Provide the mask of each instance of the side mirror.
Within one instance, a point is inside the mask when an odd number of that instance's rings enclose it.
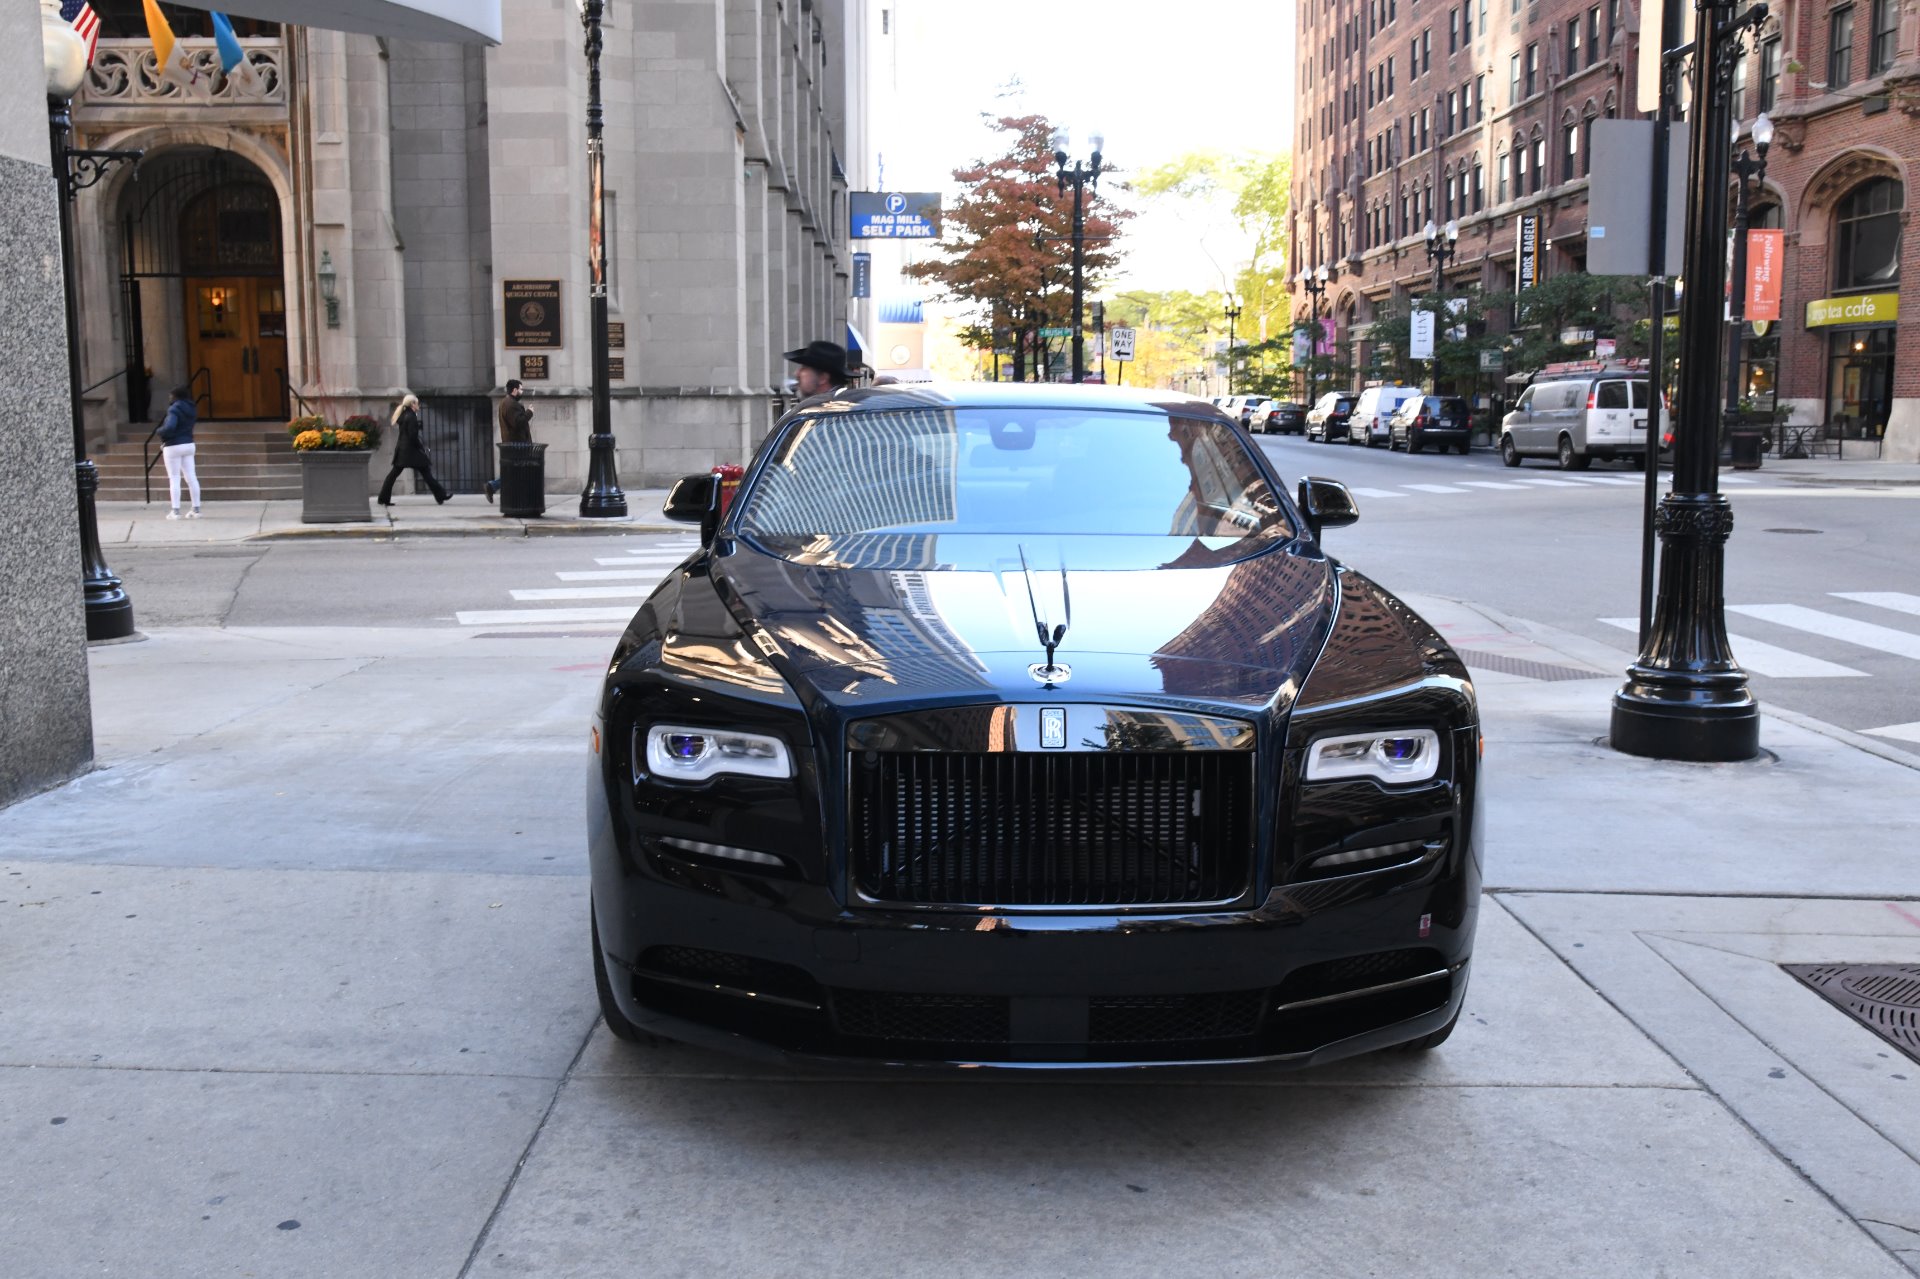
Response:
[[[663,505],[663,515],[669,520],[700,524],[703,543],[711,539],[719,520],[718,487],[715,478],[710,472],[684,477],[674,483]]]
[[[1352,494],[1342,482],[1309,476],[1298,483],[1297,504],[1313,535],[1317,541],[1323,528],[1348,526],[1358,521],[1359,512]]]

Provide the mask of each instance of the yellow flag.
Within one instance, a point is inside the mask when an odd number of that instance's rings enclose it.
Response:
[[[158,79],[163,83],[172,82],[183,90],[190,89],[198,78],[191,53],[179,45],[169,24],[155,0],[143,0],[146,22],[154,52]]]

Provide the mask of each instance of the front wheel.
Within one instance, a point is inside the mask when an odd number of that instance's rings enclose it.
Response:
[[[1500,442],[1500,449],[1501,459],[1504,465],[1509,468],[1516,468],[1520,466],[1522,460],[1511,435],[1503,432]]]
[[[1568,471],[1585,471],[1592,460],[1588,457],[1579,455],[1575,452],[1570,436],[1562,435],[1559,440],[1558,455],[1559,470]]]

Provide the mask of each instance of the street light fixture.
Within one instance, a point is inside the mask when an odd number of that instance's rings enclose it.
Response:
[[[1328,268],[1323,264],[1315,270],[1302,269],[1297,281],[1310,298],[1310,335],[1307,374],[1308,405],[1310,409],[1317,398],[1317,389],[1314,364],[1321,338],[1319,315],[1320,302],[1326,291],[1329,279]]]
[[[1242,312],[1242,308],[1229,293],[1223,313],[1229,324],[1229,338],[1227,352],[1227,393],[1230,397],[1234,392],[1234,378],[1236,354],[1235,325]]]
[[[1437,294],[1443,287],[1443,275],[1446,264],[1456,253],[1459,230],[1457,221],[1449,220],[1442,229],[1429,219],[1424,227],[1425,243],[1428,260],[1433,266],[1433,289]]]
[[[1072,316],[1071,320],[1072,382],[1083,382],[1085,370],[1084,334],[1082,328],[1084,280],[1085,188],[1091,185],[1097,189],[1097,181],[1103,165],[1104,136],[1097,132],[1090,136],[1091,154],[1088,164],[1076,161],[1068,168],[1070,136],[1066,129],[1057,129],[1052,137],[1057,173],[1057,193],[1064,198],[1069,183],[1073,185],[1074,199],[1072,217]]]
[[[98,530],[96,501],[99,482],[97,467],[88,456],[84,424],[73,208],[78,192],[99,183],[117,164],[137,162],[144,153],[138,150],[84,150],[70,147],[72,124],[70,99],[80,86],[88,66],[85,41],[62,16],[55,0],[41,0],[43,48],[49,115],[51,164],[56,182],[68,364],[68,382],[73,436],[86,629],[88,641],[119,639],[135,634],[131,599],[105,561]]]
[[[315,271],[316,282],[325,306],[327,328],[338,328],[340,324],[337,294],[337,273],[328,250],[323,249],[320,261]]]
[[[1738,181],[1732,252],[1732,287],[1729,291],[1729,343],[1725,403],[1728,412],[1736,412],[1743,395],[1740,374],[1742,344],[1746,320],[1747,237],[1750,226],[1750,183],[1763,181],[1766,170],[1766,158],[1774,132],[1770,118],[1762,112],[1752,126],[1753,151],[1738,150],[1738,124],[1733,128],[1736,153],[1730,165]]]
[[[618,483],[610,411],[610,345],[605,230],[603,113],[600,80],[604,0],[576,0],[585,34],[585,54],[588,62],[587,143],[589,174],[589,282],[592,378],[588,477],[578,506],[581,518],[621,518],[629,514],[626,498]]]
[[[1650,630],[1612,703],[1610,741],[1614,748],[1636,756],[1706,762],[1748,760],[1759,752],[1759,709],[1727,640],[1724,612],[1725,545],[1733,527],[1732,509],[1717,487],[1721,405],[1722,310],[1727,268],[1725,245],[1732,118],[1730,91],[1748,28],[1766,20],[1767,5],[1758,4],[1721,22],[1713,9],[1695,27],[1689,88],[1694,122],[1684,240],[1688,279],[1681,306],[1672,487],[1656,511],[1655,530],[1661,542],[1658,587]],[[1657,399],[1649,407],[1648,466],[1656,465]]]

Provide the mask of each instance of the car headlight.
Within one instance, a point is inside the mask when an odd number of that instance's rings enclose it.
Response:
[[[1440,755],[1438,735],[1431,729],[1405,729],[1324,737],[1310,744],[1305,773],[1307,782],[1367,777],[1389,785],[1424,782],[1436,776]]]
[[[645,756],[648,767],[656,776],[681,781],[701,781],[720,773],[781,779],[793,777],[792,759],[784,742],[771,736],[719,729],[657,724],[647,728]]]

